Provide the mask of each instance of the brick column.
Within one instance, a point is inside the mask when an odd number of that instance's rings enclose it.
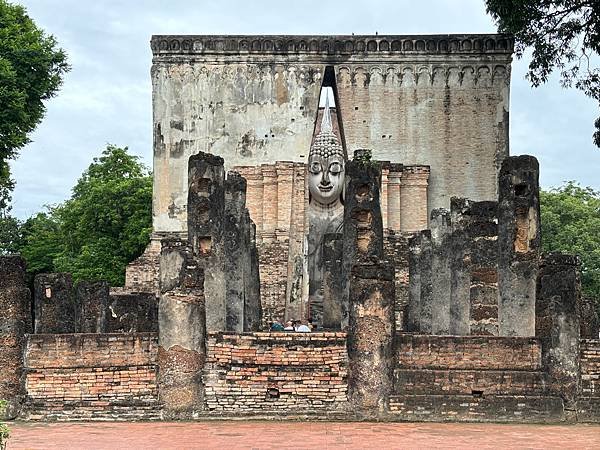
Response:
[[[246,205],[249,211],[251,219],[255,223],[257,235],[260,237],[263,229],[263,179],[262,174],[259,168],[252,167],[251,170],[245,170],[240,174],[245,177],[247,181]]]
[[[4,416],[0,415],[0,419],[13,419],[18,416],[25,398],[25,383],[23,355],[26,345],[25,334],[32,332],[30,293],[26,286],[25,277],[25,260],[19,256],[0,256],[0,394],[0,399],[6,400],[8,404]]]
[[[263,185],[263,240],[267,242],[272,242],[275,238],[275,232],[278,222],[278,187],[277,170],[275,165],[262,165]]]
[[[294,172],[293,163],[281,162],[276,163],[277,171],[277,224],[276,228],[278,240],[288,240],[292,216],[293,188],[293,184]]]
[[[432,298],[431,329],[432,333],[438,335],[445,335],[449,334],[450,322],[450,303],[451,285],[450,262],[451,257],[450,248],[450,235],[451,231],[450,216],[450,211],[445,209],[433,209],[431,216],[432,252],[431,271]]]
[[[428,228],[428,204],[427,197],[429,173],[429,166],[405,166],[401,181],[401,189],[400,194],[401,210],[400,214],[401,226],[401,231],[420,231]]]
[[[576,402],[581,389],[580,350],[580,309],[581,295],[580,262],[579,258],[575,256],[555,253],[544,255],[541,262],[537,280],[536,317],[536,337],[542,338],[542,358],[544,367],[548,374],[548,385],[550,392],[563,398],[566,418],[576,420]]]
[[[401,188],[402,166],[397,164],[390,165],[390,170],[388,178],[388,202],[387,206],[388,212],[388,228],[400,233],[401,228]]]
[[[389,181],[388,177],[389,173],[389,163],[384,163],[381,172],[381,205],[382,221],[384,230],[391,228],[389,225],[388,213],[389,207],[389,202],[388,185]]]
[[[539,178],[539,165],[534,157],[525,155],[506,158],[502,164],[499,179],[498,234],[499,256],[498,273],[499,295],[498,315],[500,336],[533,336],[535,332],[535,309],[536,279],[539,261],[540,243]]]

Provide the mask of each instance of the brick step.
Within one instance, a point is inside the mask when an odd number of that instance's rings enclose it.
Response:
[[[564,420],[564,411],[562,398],[547,396],[488,396],[478,397],[463,395],[395,395],[390,397],[390,414],[398,420],[407,421],[459,421],[482,422],[528,422],[532,423],[549,422],[555,422]]]
[[[143,406],[123,406],[101,407],[90,407],[84,406],[59,409],[54,407],[32,406],[27,407],[22,413],[20,418],[24,420],[35,421],[114,421],[160,420],[162,417],[162,411],[157,401],[156,404]]]
[[[458,395],[544,395],[546,391],[546,385],[544,373],[539,371],[480,370],[448,370],[426,369],[394,369],[394,391],[398,394],[425,394]]]

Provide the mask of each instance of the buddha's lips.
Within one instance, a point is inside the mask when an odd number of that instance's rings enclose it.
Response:
[[[319,190],[323,192],[328,192],[332,190],[333,188],[333,186],[323,186],[319,185]]]

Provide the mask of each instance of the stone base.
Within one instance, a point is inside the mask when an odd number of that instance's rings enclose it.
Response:
[[[390,415],[401,421],[454,422],[507,422],[530,423],[552,423],[564,421],[564,412],[562,399],[556,397],[542,396],[492,396],[478,397],[466,395],[397,395],[390,397]]]

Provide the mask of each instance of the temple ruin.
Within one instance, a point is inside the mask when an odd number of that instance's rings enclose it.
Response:
[[[153,36],[154,199],[152,240],[144,254],[128,266],[125,287],[109,287],[106,282],[72,282],[70,274],[40,274],[35,278],[32,297],[25,281],[25,262],[20,256],[0,257],[0,397],[9,400],[8,417],[30,420],[142,420],[256,417],[403,421],[409,420],[551,422],[600,422],[600,324],[590,305],[581,299],[579,259],[575,255],[541,254],[538,160],[528,155],[510,156],[508,142],[510,74],[513,38],[503,35],[437,35],[433,36]],[[295,319],[314,324],[313,332],[270,331],[270,324]]]

